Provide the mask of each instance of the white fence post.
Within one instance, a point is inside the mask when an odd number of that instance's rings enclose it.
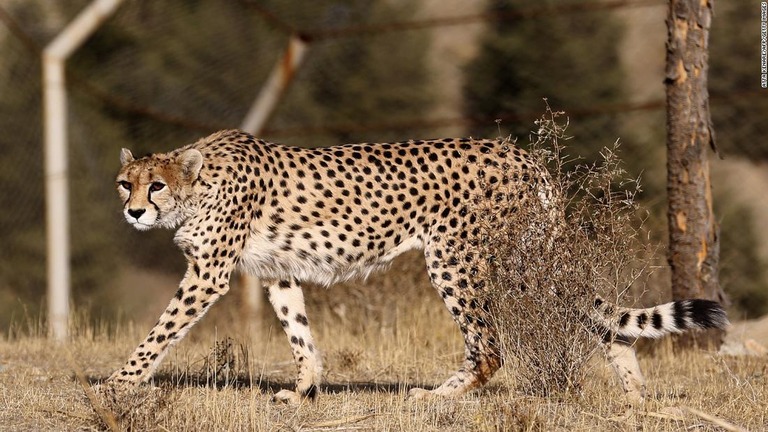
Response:
[[[67,119],[67,101],[65,79],[65,61],[116,9],[123,0],[95,0],[80,13],[44,50],[42,55],[43,71],[44,114],[45,133],[44,137],[45,165],[48,298],[48,314],[49,336],[58,341],[65,341],[69,334],[70,270],[69,210],[68,206]]]

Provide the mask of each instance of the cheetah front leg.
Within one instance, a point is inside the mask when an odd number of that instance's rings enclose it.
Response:
[[[274,395],[273,401],[294,404],[299,404],[304,399],[315,399],[319,391],[322,372],[322,363],[311,333],[306,313],[302,288],[297,280],[283,280],[270,283],[267,289],[270,301],[290,342],[292,352],[298,371],[295,391],[284,389]]]
[[[136,348],[122,368],[113,373],[108,379],[108,383],[123,385],[132,385],[147,381],[152,375],[173,344],[183,338],[195,323],[200,320],[215,302],[229,290],[229,273],[221,266],[214,268],[208,267],[206,263],[190,261],[188,268],[178,290],[156,324],[144,340]]]

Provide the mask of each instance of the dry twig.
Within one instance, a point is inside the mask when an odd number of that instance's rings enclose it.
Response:
[[[113,412],[103,406],[100,402],[97,396],[89,384],[82,371],[76,363],[69,350],[65,350],[67,360],[77,379],[88,399],[92,407],[96,413],[103,422],[111,431],[116,432],[120,431],[116,418]]]
[[[681,408],[689,413],[698,417],[715,425],[728,431],[735,432],[747,432],[747,430],[739,426],[733,424],[725,420],[706,413],[702,411],[686,406],[682,406]]]

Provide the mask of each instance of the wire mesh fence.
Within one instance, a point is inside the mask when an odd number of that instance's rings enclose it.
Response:
[[[181,271],[184,262],[172,244],[170,232],[135,233],[126,226],[112,186],[120,148],[129,147],[136,155],[170,150],[219,129],[238,127],[291,37],[296,36],[308,43],[307,54],[261,137],[304,147],[363,141],[383,141],[462,135],[484,136],[513,135],[525,141],[533,120],[544,110],[544,96],[553,108],[565,110],[571,118],[572,153],[589,158],[620,137],[630,173],[644,173],[645,198],[659,209],[664,205],[664,54],[666,2],[660,0],[521,2],[405,1],[259,1],[126,1],[67,63],[69,102],[69,174],[74,302],[105,308],[109,298],[112,309],[152,291],[150,286],[130,286],[121,275],[128,271]],[[40,55],[43,47],[88,1],[2,0],[0,4],[0,148],[0,198],[4,211],[0,212],[0,315],[5,325],[21,304],[39,307],[45,292],[45,252]],[[712,107],[721,150],[728,155],[766,159],[766,146],[755,144],[768,108],[768,99],[758,89],[758,71],[749,65],[759,53],[756,42],[758,13],[747,0],[723,5],[712,30]]]

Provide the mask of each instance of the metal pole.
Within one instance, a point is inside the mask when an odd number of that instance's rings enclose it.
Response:
[[[96,0],[83,10],[44,50],[42,55],[43,71],[44,114],[45,132],[44,136],[45,164],[47,247],[48,311],[49,336],[58,341],[65,341],[69,333],[70,266],[69,213],[68,204],[67,123],[67,102],[65,76],[65,61],[116,9],[123,0]]]
[[[292,35],[284,53],[275,65],[268,78],[243,121],[240,127],[243,130],[252,134],[259,134],[263,129],[269,117],[274,110],[291,81],[296,71],[304,59],[308,46],[300,37]]]
[[[64,71],[63,62],[44,60],[43,74],[44,78],[45,142],[46,223],[47,234],[48,312],[49,336],[57,340],[64,340],[68,334],[69,298],[70,293],[69,234],[68,229],[69,225],[66,144],[66,97],[64,89]]]
[[[260,134],[270,116],[273,112],[291,81],[296,71],[304,59],[308,46],[300,37],[292,35],[284,53],[275,65],[268,78],[266,83],[262,88],[239,128],[254,135]],[[243,287],[243,297],[244,307],[249,318],[253,318],[263,309],[264,299],[263,289],[259,280],[246,274],[242,274],[241,280]]]

